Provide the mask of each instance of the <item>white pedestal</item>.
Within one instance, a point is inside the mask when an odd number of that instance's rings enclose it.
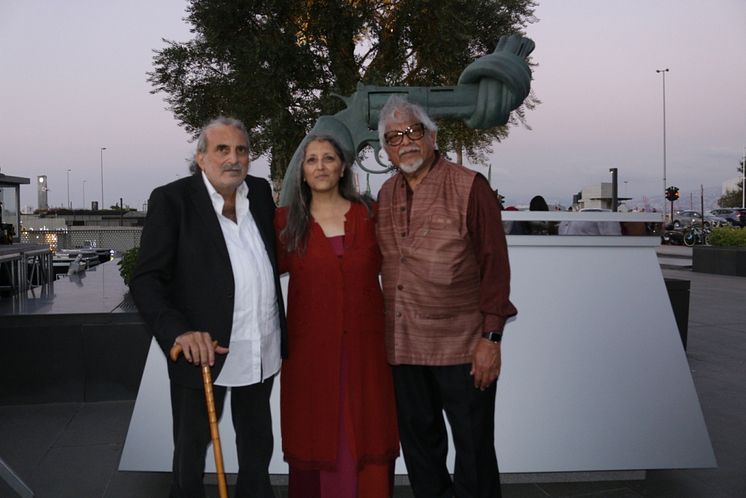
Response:
[[[495,442],[501,473],[581,472],[716,466],[715,458],[655,252],[658,237],[513,236],[508,238],[512,275],[511,298],[520,314],[506,326],[503,344],[503,366],[497,393]],[[147,471],[170,471],[172,447],[168,381],[164,356],[154,343],[148,358],[120,464],[120,470]],[[279,421],[279,382],[272,395],[275,447],[270,473],[287,474],[281,453]],[[232,426],[228,415],[219,423],[227,473],[237,471]],[[397,460],[397,473],[407,473],[402,458]],[[209,449],[206,471],[215,471]]]

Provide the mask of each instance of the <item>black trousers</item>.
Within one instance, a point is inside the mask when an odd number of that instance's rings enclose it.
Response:
[[[494,418],[496,387],[494,383],[484,391],[475,388],[473,378],[470,374],[471,364],[448,366],[437,366],[401,365],[393,367],[393,373],[401,444],[410,482],[415,496],[421,498],[493,498],[501,496],[498,467],[494,445]],[[455,472],[452,482],[446,466],[448,443],[443,410],[451,427],[455,450]]]
[[[231,388],[231,413],[236,436],[236,443],[239,468],[236,486],[236,498],[274,498],[268,472],[273,449],[272,423],[269,402],[273,382],[272,377],[262,383]],[[174,452],[170,498],[205,498],[203,478],[207,447],[211,439],[204,390],[184,387],[171,382]],[[226,392],[226,387],[214,386],[215,407],[218,419],[222,413]],[[221,439],[222,446],[226,446],[226,441]]]

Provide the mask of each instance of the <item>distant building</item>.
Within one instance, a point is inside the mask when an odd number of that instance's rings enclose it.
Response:
[[[5,243],[18,242],[20,235],[20,185],[31,183],[29,178],[11,176],[0,173],[0,242]]]
[[[24,240],[30,243],[44,244],[54,251],[58,249],[69,249],[89,246],[108,249],[121,253],[139,245],[140,237],[146,214],[136,211],[120,211],[110,210],[102,211],[51,209],[33,214],[20,215]]]
[[[36,214],[21,214],[21,224],[24,230],[65,230],[68,226],[64,218],[62,217],[52,217],[40,216]]]
[[[613,187],[611,182],[603,182],[603,183],[584,187],[581,192],[573,196],[573,207],[578,210],[591,208],[596,209],[603,209],[614,210],[612,204],[612,189]],[[630,197],[617,197],[618,204],[631,199]]]
[[[46,175],[37,176],[38,207],[38,209],[48,209],[48,183]]]
[[[40,211],[32,215],[24,215],[23,222],[25,228],[41,229],[45,226],[50,228],[69,227],[143,227],[146,215],[143,211],[92,210],[84,210],[50,209],[45,211]]]

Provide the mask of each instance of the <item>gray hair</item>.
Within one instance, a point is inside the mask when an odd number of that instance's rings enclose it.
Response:
[[[242,121],[232,117],[227,117],[221,115],[209,121],[203,126],[197,139],[197,143],[195,152],[189,166],[189,171],[192,175],[198,173],[200,169],[196,159],[197,154],[207,152],[207,132],[212,129],[221,126],[231,126],[237,129],[241,134],[245,140],[248,147],[250,148],[250,143],[248,133],[245,126]]]
[[[289,168],[288,172],[293,171],[293,177],[289,179],[294,187],[294,194],[288,203],[288,212],[286,225],[279,235],[288,253],[295,252],[302,255],[305,251],[310,227],[310,209],[312,194],[311,190],[307,183],[303,181],[303,164],[309,143],[320,141],[329,143],[334,149],[342,163],[342,172],[348,173],[341,177],[337,187],[341,196],[349,201],[362,203],[368,208],[368,212],[372,217],[372,211],[368,201],[357,192],[351,170],[352,164],[351,158],[346,156],[341,146],[332,136],[323,134],[313,134],[306,137],[302,150],[295,168]]]
[[[378,125],[378,135],[381,146],[387,145],[384,138],[386,121],[403,122],[408,118],[413,117],[424,125],[425,129],[433,133],[437,133],[437,126],[420,105],[408,101],[403,97],[397,94],[392,94],[380,111]],[[435,147],[437,150],[437,143]]]

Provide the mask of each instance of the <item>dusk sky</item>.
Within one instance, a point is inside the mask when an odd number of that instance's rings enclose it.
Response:
[[[609,167],[619,169],[620,195],[636,198],[661,195],[663,167],[662,79],[655,69],[670,68],[666,75],[667,179],[685,192],[712,187],[738,175],[736,168],[746,149],[746,5],[743,0],[627,0],[540,0],[535,23],[527,27],[527,35],[536,41],[533,89],[543,104],[526,116],[531,129],[515,128],[508,139],[494,147],[492,182],[511,204],[525,204],[536,193],[566,205],[582,187],[610,180]],[[21,188],[21,205],[36,207],[35,177],[44,174],[49,177],[49,202],[53,207],[66,205],[68,169],[70,200],[76,209],[93,201],[101,198],[100,148],[104,146],[104,194],[107,207],[123,198],[125,204],[141,209],[153,188],[184,175],[194,146],[163,102],[163,95],[151,95],[145,72],[152,69],[152,50],[163,48],[162,38],[181,42],[192,38],[185,21],[185,0],[120,0],[105,2],[90,0],[0,0],[0,172],[32,178],[32,184]],[[252,165],[252,174],[268,176],[266,164],[261,158]],[[383,178],[371,180],[375,190]]]

